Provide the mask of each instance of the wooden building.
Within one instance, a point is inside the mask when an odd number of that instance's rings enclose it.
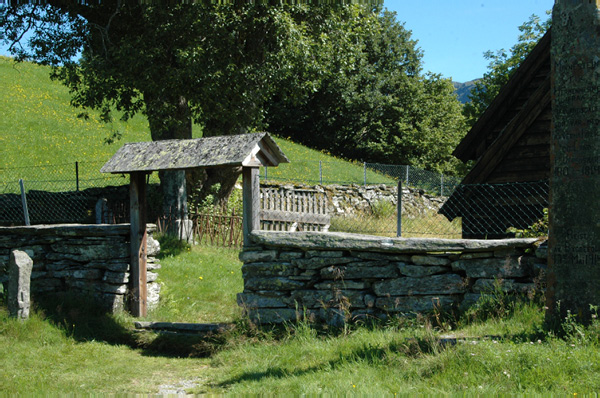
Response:
[[[474,166],[439,212],[451,220],[457,217],[462,217],[463,238],[499,238],[508,236],[506,229],[510,227],[525,228],[541,217],[548,201],[548,182],[550,171],[550,134],[552,114],[551,103],[551,69],[550,54],[551,30],[549,30],[515,72],[494,100],[453,152],[455,156],[464,162],[475,161]]]

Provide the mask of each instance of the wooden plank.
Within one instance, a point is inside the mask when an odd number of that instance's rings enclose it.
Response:
[[[519,171],[524,172],[542,170],[550,171],[550,161],[549,156],[547,157],[542,156],[542,157],[521,158],[507,159],[500,165],[496,168],[498,173],[504,172]]]
[[[491,184],[502,183],[525,182],[533,182],[543,180],[548,180],[550,171],[549,169],[543,170],[528,171],[526,174],[521,171],[516,171],[508,172],[504,171],[498,174],[492,173],[489,178],[487,182]]]
[[[540,130],[528,129],[528,130],[515,145],[515,147],[531,146],[542,145],[549,145],[550,139],[550,127],[548,124],[548,127]]]
[[[244,246],[247,246],[251,244],[249,237],[251,232],[260,229],[260,194],[259,171],[259,167],[244,167],[242,172],[243,182],[243,220]]]
[[[520,138],[527,128],[537,117],[550,102],[550,78],[548,78],[543,85],[539,86],[535,94],[529,100],[525,108],[508,124],[500,135],[489,148],[463,180],[462,184],[468,184],[482,182],[492,173],[506,154]]]
[[[514,146],[507,154],[505,158],[501,164],[508,160],[509,161],[514,159],[525,160],[530,160],[533,162],[538,162],[542,159],[550,159],[550,144],[542,144],[540,145],[528,145]]]
[[[142,172],[135,172],[130,174],[130,257],[131,311],[133,316],[138,317],[143,317],[147,315],[147,255],[146,251],[147,243],[146,214],[146,173]]]

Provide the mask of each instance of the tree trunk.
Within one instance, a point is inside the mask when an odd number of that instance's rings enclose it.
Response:
[[[192,139],[192,122],[187,100],[181,96],[165,97],[145,94],[145,99],[151,135],[153,141],[172,139]],[[176,171],[168,170],[159,172],[159,176],[161,183],[163,215],[170,220],[186,220],[188,215],[187,206],[187,196],[185,171]]]
[[[202,183],[201,187],[198,190],[198,197],[200,201],[206,198],[209,194],[213,194],[213,187],[217,184],[219,184],[219,188],[215,194],[215,205],[222,206],[226,204],[242,171],[241,167],[219,167],[221,168],[206,169],[206,177]]]

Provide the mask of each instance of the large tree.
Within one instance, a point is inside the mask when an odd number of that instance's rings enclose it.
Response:
[[[291,63],[302,62],[301,58],[310,54],[299,52],[303,38],[298,19],[307,13],[305,6],[271,6],[240,3],[213,5],[196,4],[192,5],[153,6],[125,0],[104,0],[100,2],[76,2],[51,0],[45,5],[27,5],[5,6],[1,9],[0,38],[12,44],[12,50],[18,60],[32,60],[52,66],[52,77],[61,81],[71,90],[73,105],[83,108],[100,109],[104,119],[109,120],[114,110],[120,111],[125,119],[140,111],[148,117],[152,140],[191,138],[192,121],[202,125],[204,136],[223,135],[245,132],[262,127],[264,104],[276,87],[291,87],[283,82],[290,77]],[[167,210],[179,213],[185,210],[185,181],[180,171],[161,176]],[[220,197],[227,196],[237,177],[236,170],[211,170],[205,177],[204,189],[217,182],[221,185]],[[19,46],[20,41],[27,30],[31,36],[27,46]]]
[[[307,35],[315,39],[310,42],[315,63],[300,66],[295,72],[299,79],[312,84],[311,90],[303,91],[303,98],[276,95],[266,108],[269,130],[307,145],[347,158],[372,162],[412,165],[446,172],[455,170],[457,162],[450,155],[465,131],[460,103],[456,100],[451,82],[437,75],[421,73],[421,53],[411,35],[396,19],[395,13],[384,11],[369,12],[363,8],[346,8],[328,16],[325,23],[311,23],[307,25]]]

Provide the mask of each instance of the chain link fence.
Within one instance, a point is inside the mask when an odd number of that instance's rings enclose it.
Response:
[[[439,213],[449,220],[461,220],[462,238],[487,239],[505,238],[512,235],[509,228],[526,229],[544,217],[544,209],[549,208],[549,182],[543,179],[542,181],[499,184],[483,184],[459,185],[441,207]]]
[[[511,227],[521,229],[527,228],[543,217],[543,209],[548,207],[548,181],[526,183],[460,185],[459,179],[403,165],[387,165],[366,163],[347,174],[332,170],[336,162],[294,162],[307,171],[296,178],[279,176],[270,168],[261,168],[261,184],[271,190],[262,192],[263,228],[273,230],[311,230],[347,232],[387,236],[461,238],[503,238],[511,235],[506,231]],[[0,169],[0,225],[25,225],[26,209],[31,224],[66,223],[127,222],[128,209],[123,203],[128,201],[128,175],[109,175],[98,173],[104,162],[74,162],[54,165]],[[119,204],[121,208],[106,208],[106,202]],[[159,182],[155,172],[148,182]],[[403,187],[399,203],[397,186]],[[398,219],[398,206],[402,209]]]
[[[522,183],[458,185],[449,196],[433,196],[419,188],[402,186],[401,203],[371,194],[362,197],[373,197],[372,201],[361,209],[357,207],[355,211],[332,215],[330,231],[350,232],[386,236],[419,237],[433,237],[453,239],[501,239],[515,236],[513,229],[526,229],[544,217],[544,209],[548,209],[549,187],[548,180]],[[398,207],[402,208],[400,220],[398,216]]]
[[[95,208],[99,200],[107,196],[120,196],[127,195],[127,188],[122,186],[129,184],[128,176],[100,174],[99,170],[104,162],[74,162],[41,166],[9,168],[0,168],[0,225],[25,225],[27,220],[32,224],[81,223],[96,223]]]
[[[321,185],[336,184],[349,185],[354,184],[366,186],[371,185],[385,184],[394,186],[400,181],[407,186],[417,187],[435,195],[445,196],[450,194],[456,186],[460,184],[461,178],[425,170],[406,165],[394,165],[371,163],[356,163],[357,167],[350,168],[337,162],[317,161],[293,161],[294,170],[301,170],[300,174],[295,172],[292,178],[286,171],[288,164],[282,164],[276,168],[262,167],[260,176],[263,183],[276,182],[285,183],[294,182],[306,184]]]

